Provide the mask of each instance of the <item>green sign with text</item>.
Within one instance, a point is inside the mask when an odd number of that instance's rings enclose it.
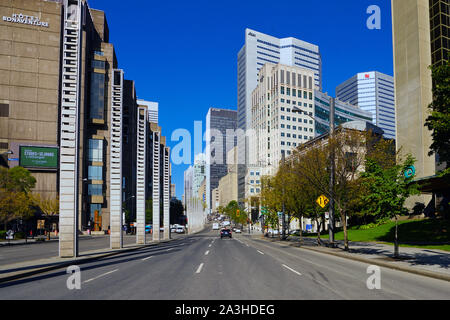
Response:
[[[27,168],[57,169],[58,165],[58,148],[54,147],[44,147],[24,146],[20,146],[20,166]]]

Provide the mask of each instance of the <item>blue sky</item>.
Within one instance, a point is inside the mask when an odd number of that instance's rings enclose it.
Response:
[[[322,54],[323,80],[323,89],[334,96],[336,86],[358,72],[377,71],[393,75],[392,31],[391,26],[391,9],[389,0],[342,0],[252,1],[236,0],[218,1],[154,1],[136,0],[122,1],[100,0],[88,0],[90,7],[105,11],[110,29],[110,42],[114,44],[120,68],[124,69],[126,79],[135,80],[138,98],[159,102],[159,122],[171,148],[178,143],[170,141],[171,133],[178,128],[185,128],[193,133],[194,121],[203,121],[204,128],[206,113],[210,107],[237,109],[237,53],[244,43],[245,28],[250,28],[279,38],[294,37],[318,45]],[[365,24],[370,15],[365,12],[370,5],[378,5],[381,10],[381,30],[369,30]],[[176,195],[180,199],[183,192],[183,173],[188,165],[172,165],[172,182],[176,184]]]

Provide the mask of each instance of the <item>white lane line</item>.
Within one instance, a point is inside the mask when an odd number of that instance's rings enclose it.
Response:
[[[165,251],[170,251],[174,249],[175,248],[170,248]]]
[[[263,251],[257,250],[260,254],[264,255],[264,253],[262,252]]]
[[[114,272],[118,271],[120,269],[117,269],[110,271],[106,273],[102,274],[98,276],[85,281],[84,282],[84,283],[88,283],[89,282],[97,279],[101,277],[105,276]]]
[[[200,273],[204,264],[205,263],[201,263],[196,271],[197,274]]]
[[[291,268],[284,264],[282,264],[282,266],[295,273],[296,273],[296,274],[301,276],[301,273]]]
[[[207,247],[211,247],[213,245],[211,244]]]
[[[205,255],[208,255],[209,254],[209,250],[208,249],[205,253]]]
[[[145,261],[153,257],[154,256],[150,256],[142,259],[140,260]]]

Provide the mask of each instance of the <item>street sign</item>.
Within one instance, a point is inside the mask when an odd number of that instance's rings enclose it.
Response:
[[[316,201],[317,204],[323,208],[328,204],[329,200],[328,198],[323,195],[321,195],[321,197],[320,195]]]
[[[406,178],[412,178],[415,174],[415,167],[413,166],[408,166],[404,172],[405,179]]]

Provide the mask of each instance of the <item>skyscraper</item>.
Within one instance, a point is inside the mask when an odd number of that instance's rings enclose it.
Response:
[[[395,139],[395,112],[394,89],[394,82],[393,77],[376,71],[372,72],[367,72],[359,73],[337,86],[336,91],[336,97],[342,101],[350,103],[354,105],[358,105],[362,110],[371,112],[372,116],[372,123],[383,129],[385,138]]]
[[[226,153],[237,145],[237,138],[236,134],[237,124],[237,112],[234,110],[213,108],[209,108],[206,119],[206,196],[207,208],[211,210],[212,195],[211,197],[212,190],[218,187],[220,178],[221,178],[227,174]]]
[[[284,38],[278,38],[246,28],[245,32],[245,43],[238,53],[237,59],[238,103],[238,128],[244,130],[251,128],[252,121],[251,102],[251,96],[252,92],[257,86],[258,73],[261,67],[266,63],[278,64],[279,63],[289,66],[296,66],[312,70],[314,73],[314,85],[315,89],[322,90],[322,63],[320,51],[318,46],[292,37]],[[246,169],[244,164],[248,164],[249,158],[248,141],[245,139],[239,139],[238,144],[239,180],[238,195],[241,200],[244,196],[245,174]]]
[[[153,102],[140,99],[137,100],[137,101],[139,105],[143,105],[147,106],[148,118],[149,122],[158,123],[158,113],[159,105],[157,102]]]

